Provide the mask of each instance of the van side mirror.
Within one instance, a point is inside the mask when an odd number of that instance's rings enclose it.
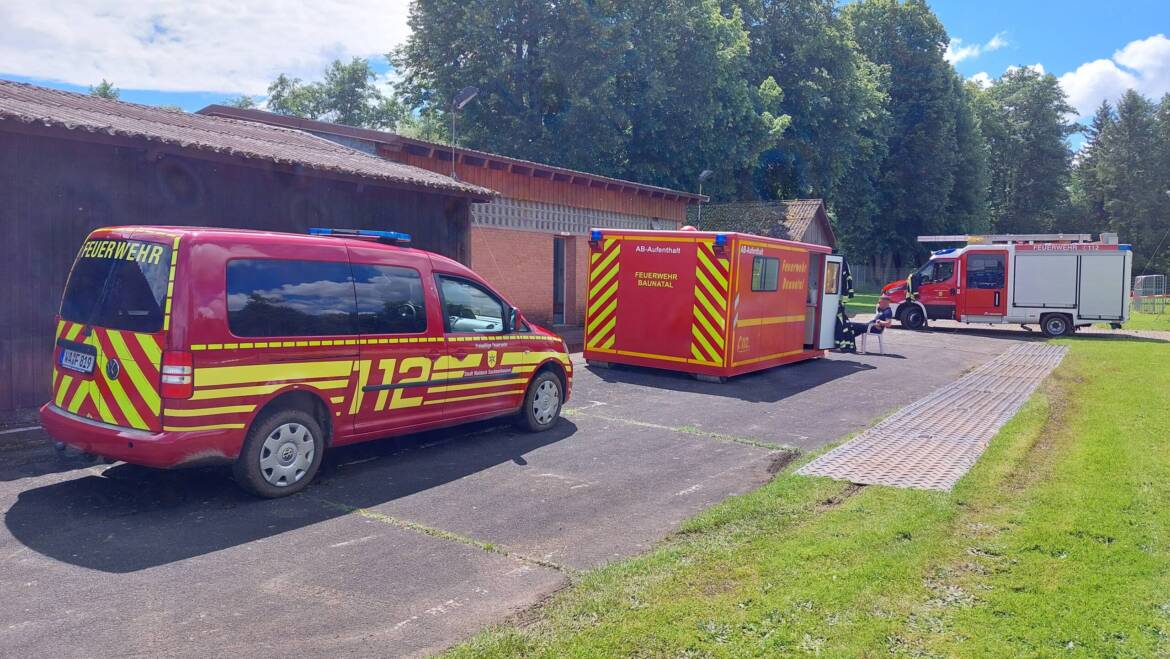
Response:
[[[505,332],[515,332],[518,327],[520,319],[520,310],[512,306],[508,312]]]

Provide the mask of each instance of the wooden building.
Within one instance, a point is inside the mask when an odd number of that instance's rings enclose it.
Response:
[[[416,246],[468,261],[471,248],[471,205],[491,199],[492,191],[421,168],[382,159],[297,130],[114,101],[0,80],[0,262],[3,274],[0,278],[0,410],[38,406],[48,396],[53,324],[65,280],[78,248],[91,229],[116,224],[200,225],[298,231],[315,226],[370,228],[390,227],[413,234]]]
[[[693,209],[690,214],[690,220],[704,230],[716,231],[721,230],[742,232],[828,246],[836,250],[837,242],[822,199],[798,199],[790,200],[723,203],[703,205],[701,219]]]
[[[459,180],[489,188],[499,194],[490,203],[473,205],[470,266],[494,284],[532,319],[558,328],[572,342],[573,330],[559,326],[584,324],[588,257],[588,232],[591,227],[623,229],[674,229],[685,223],[687,208],[706,199],[700,195],[591,174],[498,155],[410,138],[392,133],[278,115],[262,111],[214,105],[199,111],[203,114],[261,122],[303,130],[392,161],[450,175],[453,166]]]

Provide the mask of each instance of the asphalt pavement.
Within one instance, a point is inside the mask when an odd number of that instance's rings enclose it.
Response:
[[[887,355],[839,355],[738,378],[724,384],[699,382],[675,373],[629,368],[593,369],[578,363],[573,395],[562,421],[552,431],[532,435],[495,423],[362,444],[329,453],[318,481],[300,495],[280,500],[254,500],[237,489],[224,468],[163,472],[122,464],[94,465],[72,451],[59,455],[39,429],[0,435],[0,594],[0,657],[203,656],[237,653],[253,657],[298,655],[394,656],[431,654],[535,604],[590,568],[650,549],[686,518],[726,498],[758,487],[795,451],[813,450],[860,429],[1001,353],[1023,334],[944,331],[917,333],[893,330],[886,336]]]

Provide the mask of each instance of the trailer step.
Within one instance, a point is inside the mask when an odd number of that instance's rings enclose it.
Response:
[[[905,407],[857,437],[819,457],[797,471],[799,475],[820,476],[855,483],[933,490],[949,490],[973,466],[1001,426],[1013,417],[1034,390],[1060,362],[1068,347],[1036,343],[1015,346],[962,378]]]

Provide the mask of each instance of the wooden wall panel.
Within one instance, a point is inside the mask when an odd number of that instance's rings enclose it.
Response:
[[[0,410],[38,405],[46,400],[49,384],[53,321],[72,260],[88,232],[98,227],[119,224],[155,224],[232,227],[301,232],[312,226],[391,229],[411,233],[415,246],[468,262],[470,251],[470,208],[467,200],[450,196],[290,174],[266,168],[175,156],[158,157],[142,149],[8,132],[0,126],[0,294],[4,304],[0,319]]]
[[[576,207],[619,212],[648,217],[674,220],[682,222],[686,220],[687,200],[676,200],[653,196],[644,192],[636,192],[634,188],[615,189],[534,176],[530,173],[519,173],[513,171],[469,164],[460,159],[456,166],[456,172],[460,180],[489,188],[509,197],[531,201],[562,204]],[[378,153],[383,157],[448,175],[451,169],[449,153],[445,159],[412,154],[405,150],[394,150],[381,146]]]

